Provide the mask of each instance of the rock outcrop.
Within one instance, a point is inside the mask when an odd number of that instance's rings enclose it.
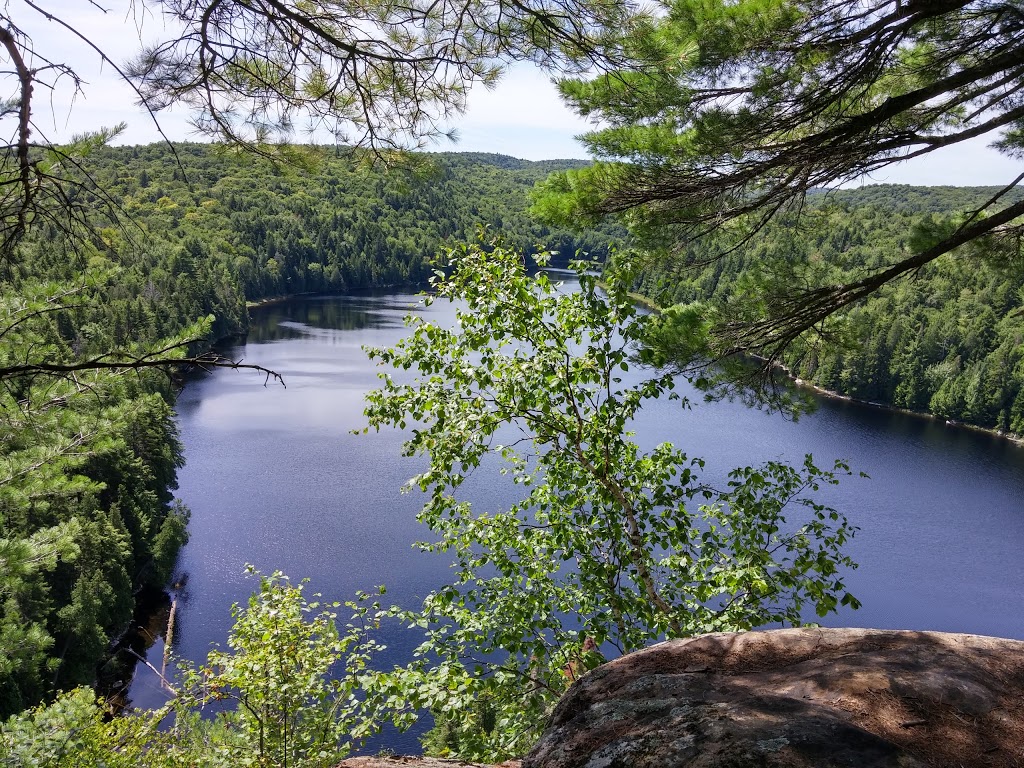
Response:
[[[663,643],[605,664],[576,682],[562,699],[538,744],[522,762],[510,761],[503,768],[1024,768],[1024,641],[948,633],[846,629],[793,629],[704,636]],[[337,768],[489,768],[475,763],[414,757],[360,758],[346,760]]]
[[[1024,642],[960,634],[848,629],[796,629],[712,635],[663,643],[605,664],[576,683],[560,701],[543,736],[522,764],[522,768],[892,768],[979,766],[1024,766]]]

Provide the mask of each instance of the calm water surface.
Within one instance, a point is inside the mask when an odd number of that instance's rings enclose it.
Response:
[[[362,399],[377,379],[361,347],[391,344],[407,333],[402,319],[418,302],[414,295],[307,298],[256,310],[248,343],[231,353],[284,374],[287,389],[246,373],[219,371],[187,385],[176,406],[188,464],[179,474],[179,497],[192,509],[191,536],[177,567],[189,580],[179,599],[173,651],[182,658],[202,660],[212,643],[224,643],[230,623],[229,606],[246,599],[255,583],[243,574],[245,564],[311,579],[311,588],[337,600],[385,583],[390,601],[410,605],[447,579],[448,563],[443,557],[421,554],[412,545],[428,535],[414,520],[422,499],[399,491],[418,465],[400,457],[400,432],[351,434],[364,425]],[[705,456],[712,478],[722,478],[732,468],[774,458],[797,463],[810,451],[821,466],[842,458],[871,479],[850,478],[822,497],[862,528],[848,550],[860,565],[847,582],[864,607],[825,619],[828,625],[955,631],[1024,638],[1024,450],[1003,440],[925,419],[824,399],[816,412],[795,422],[730,403],[702,404],[687,412],[668,402],[647,407],[636,428],[644,442],[672,441],[694,456]],[[144,707],[160,698],[151,675],[142,670],[131,692],[134,703]],[[388,637],[388,662],[403,662],[418,639],[410,632]],[[479,502],[499,506],[503,488],[476,481]],[[442,319],[451,316],[451,307],[438,303],[423,311]],[[390,743],[398,751],[417,749],[414,738]]]

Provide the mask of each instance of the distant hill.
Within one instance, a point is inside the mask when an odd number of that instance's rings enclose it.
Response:
[[[1002,188],[996,187],[918,186],[899,184],[877,184],[851,189],[829,190],[816,190],[812,196],[815,201],[853,207],[879,206],[903,213],[940,213],[981,206],[995,195]],[[1003,199],[1004,204],[1017,202],[1024,197],[1024,189],[1013,189]]]

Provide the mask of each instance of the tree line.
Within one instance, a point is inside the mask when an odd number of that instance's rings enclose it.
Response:
[[[924,265],[909,277],[887,284],[875,294],[819,327],[820,333],[799,338],[780,357],[792,374],[826,389],[863,400],[914,410],[990,429],[1024,435],[1024,311],[1024,269],[1018,261],[1008,260],[979,240],[968,259],[950,253]],[[643,273],[638,289],[666,306],[678,303],[707,302],[723,313],[739,312],[769,284],[848,284],[867,272],[880,270],[956,226],[964,211],[974,210],[997,191],[990,188],[877,185],[852,190],[817,191],[802,213],[781,216],[739,246],[727,233],[708,238],[656,261]],[[726,254],[709,262],[709,255]]]
[[[584,166],[584,161],[530,162],[497,155],[475,154],[417,155],[414,167],[392,171],[364,164],[350,151],[310,149],[313,171],[309,173],[208,145],[178,144],[173,147],[157,144],[144,147],[106,147],[91,157],[89,169],[98,184],[117,200],[137,227],[143,228],[146,256],[131,258],[136,277],[124,290],[156,293],[182,320],[212,301],[230,312],[217,312],[236,322],[239,313],[232,302],[319,291],[344,291],[392,285],[421,285],[429,274],[429,258],[445,243],[473,238],[479,225],[491,228],[528,253],[540,248],[555,250],[562,266],[580,249],[601,260],[611,241],[625,234],[613,225],[581,233],[546,226],[528,215],[526,192],[552,170]]]

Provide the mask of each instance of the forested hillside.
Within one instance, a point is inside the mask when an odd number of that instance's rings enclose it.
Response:
[[[0,284],[0,613],[0,714],[9,714],[50,696],[57,690],[94,682],[111,639],[125,630],[132,616],[136,591],[148,585],[162,587],[168,580],[179,547],[186,537],[187,511],[173,502],[176,471],[183,460],[171,409],[172,385],[166,374],[146,367],[147,348],[166,360],[181,355],[186,347],[185,338],[208,334],[209,325],[176,328],[183,338],[160,341],[157,327],[167,327],[153,298],[125,295],[109,269],[111,263],[97,245],[85,240],[75,246],[55,235],[50,243],[39,240],[22,245],[23,261],[5,263],[6,277]],[[86,261],[96,271],[89,276],[73,274]],[[121,673],[112,667],[101,674],[116,679]],[[113,316],[121,325],[107,325]]]
[[[601,259],[617,230],[577,235],[543,226],[526,215],[527,191],[552,170],[583,165],[581,161],[529,162],[498,155],[468,154],[420,155],[423,164],[415,172],[387,171],[326,150],[314,157],[315,168],[307,173],[200,144],[159,145],[102,149],[91,162],[96,181],[121,204],[134,223],[143,229],[150,254],[155,242],[164,255],[134,261],[136,272],[147,272],[147,284],[166,297],[165,282],[172,277],[176,289],[199,295],[226,281],[248,300],[313,291],[339,291],[385,285],[423,283],[428,273],[427,263],[444,242],[470,239],[481,224],[503,233],[509,242],[529,252],[539,247],[555,249],[564,261],[581,248]],[[203,302],[198,297],[183,309],[183,317],[191,317]],[[212,292],[220,299],[227,286]]]
[[[111,639],[128,627],[138,589],[165,584],[184,536],[187,511],[174,505],[175,470],[183,461],[171,412],[174,385],[164,369],[132,368],[134,359],[199,353],[220,338],[246,331],[246,301],[309,291],[338,291],[425,281],[429,260],[444,241],[471,238],[478,225],[487,225],[520,248],[552,247],[567,259],[580,247],[602,256],[617,231],[574,236],[538,225],[526,216],[527,190],[551,170],[579,163],[531,163],[494,155],[435,155],[414,174],[390,173],[323,151],[312,171],[304,172],[204,145],[92,148],[82,154],[79,182],[67,189],[75,210],[87,211],[86,220],[39,219],[2,264],[0,332],[0,437],[0,716],[15,712],[64,688],[92,683]]]
[[[948,254],[889,286],[821,328],[827,337],[807,336],[786,352],[783,360],[795,375],[830,390],[861,399],[921,411],[991,429],[1024,434],[1024,266],[995,259],[982,241],[972,245],[969,259],[962,251]],[[661,261],[646,272],[640,289],[663,305],[709,300],[721,304],[724,312],[754,285],[786,280],[792,285],[840,284],[897,261],[955,225],[957,213],[976,209],[994,194],[995,189],[880,185],[854,190],[816,192],[801,215],[789,215],[775,221],[752,240],[708,265],[694,267],[711,252],[727,250],[731,244],[721,235]]]

